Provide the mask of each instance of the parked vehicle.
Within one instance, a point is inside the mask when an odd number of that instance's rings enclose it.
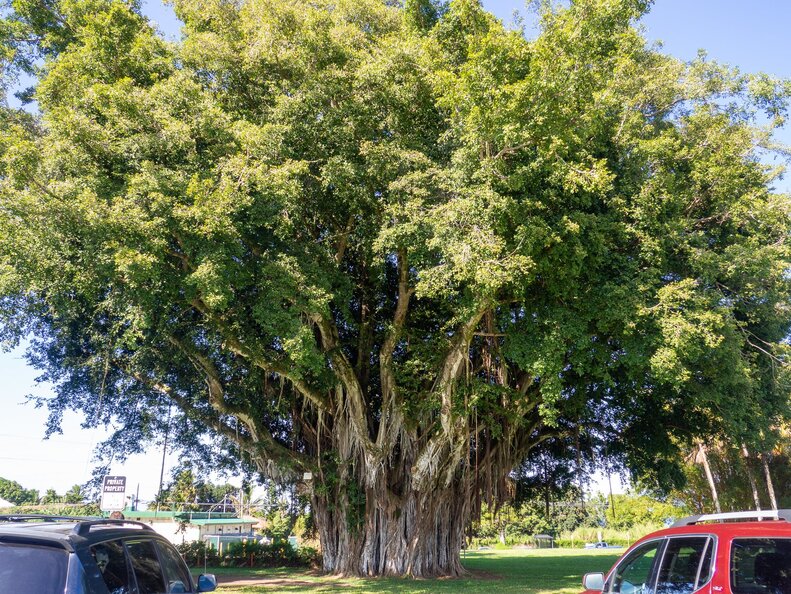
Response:
[[[210,574],[200,576],[196,585],[177,550],[163,537],[146,524],[124,520],[31,515],[0,515],[0,592],[14,592],[36,594],[159,594],[209,592],[216,589],[216,578]]]
[[[617,545],[610,545],[604,541],[599,541],[595,543],[586,543],[584,546],[585,549],[605,549],[620,548],[624,547]]]
[[[757,512],[743,512],[692,516],[678,521],[669,528],[649,534],[629,548],[606,576],[601,573],[586,574],[583,580],[584,594],[614,593],[631,594],[791,594],[791,510]]]

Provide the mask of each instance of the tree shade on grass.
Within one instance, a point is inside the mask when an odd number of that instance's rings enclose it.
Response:
[[[130,453],[165,436],[193,456],[250,467],[279,480],[305,480],[328,572],[358,575],[458,575],[464,529],[485,500],[495,504],[511,495],[508,473],[540,444],[581,433],[597,435],[645,481],[667,485],[677,480],[678,442],[719,431],[747,444],[771,438],[769,427],[787,414],[788,246],[789,199],[768,189],[775,174],[757,159],[771,134],[757,127],[761,113],[774,127],[786,116],[788,84],[765,76],[747,76],[702,58],[685,65],[648,47],[633,26],[651,3],[643,0],[577,0],[566,9],[543,4],[541,34],[533,41],[505,28],[471,0],[454,0],[447,6],[409,0],[403,8],[377,0],[175,0],[173,6],[186,27],[178,44],[162,41],[133,4],[117,0],[17,0],[0,27],[4,90],[16,68],[33,72],[40,116],[3,108],[0,129],[0,315],[4,341],[32,335],[29,358],[56,387],[49,428],[69,409],[82,410],[88,424],[118,423],[107,450]]]
[[[234,569],[211,569],[217,573],[221,585],[224,580],[233,580],[236,585],[220,587],[220,591],[250,594],[273,591],[306,594],[326,592],[424,594],[445,592],[469,594],[497,591],[506,594],[578,594],[581,590],[582,575],[589,572],[608,571],[619,556],[616,552],[590,551],[563,549],[545,550],[520,550],[516,549],[466,553],[462,563],[470,573],[457,579],[414,580],[410,579],[363,579],[323,577],[307,572],[295,572],[289,569],[244,572]],[[246,579],[260,579],[262,584],[246,586],[239,584]]]

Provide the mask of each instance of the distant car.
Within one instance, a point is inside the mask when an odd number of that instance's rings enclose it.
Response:
[[[584,546],[585,549],[594,549],[607,548],[611,548],[606,541],[599,541],[595,543],[586,543]]]
[[[669,528],[649,534],[629,548],[606,576],[601,573],[586,574],[583,580],[584,594],[616,593],[627,594],[791,594],[791,509],[766,512],[742,512],[694,516],[678,521]]]
[[[160,594],[210,592],[216,590],[216,579],[210,574],[200,576],[196,585],[180,555],[173,545],[146,524],[122,520],[29,515],[0,515],[0,592],[35,594]]]

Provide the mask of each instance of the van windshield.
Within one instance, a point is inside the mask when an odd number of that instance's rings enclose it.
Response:
[[[40,594],[50,594],[63,593],[65,586],[68,561],[68,553],[62,550],[43,546],[16,544],[0,543],[0,592],[26,592]]]

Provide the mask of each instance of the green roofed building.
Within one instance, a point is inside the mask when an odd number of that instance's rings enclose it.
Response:
[[[236,517],[232,514],[226,513],[153,510],[135,511],[127,509],[123,511],[125,519],[139,521],[150,525],[153,529],[167,538],[175,544],[204,540],[208,537],[227,536],[235,537],[254,536],[253,526],[258,523],[258,519],[245,519]]]

